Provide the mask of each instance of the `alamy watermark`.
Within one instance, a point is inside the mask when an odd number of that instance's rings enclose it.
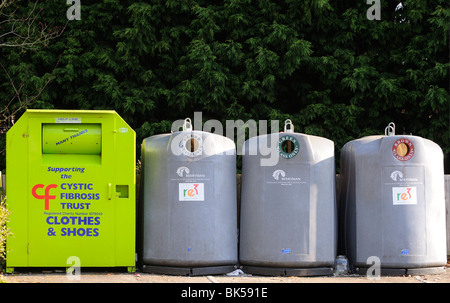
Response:
[[[81,20],[81,4],[80,0],[67,0],[66,3],[67,5],[71,5],[66,12],[66,16],[68,20]]]
[[[368,269],[366,275],[366,277],[370,280],[378,280],[380,279],[381,271],[381,262],[379,257],[375,256],[371,256],[367,259],[366,264],[371,265]]]
[[[367,4],[372,6],[367,10],[366,15],[367,19],[370,20],[381,20],[381,7],[380,0],[367,0],[366,3]]]
[[[67,0],[66,3],[67,5],[71,5],[68,9],[66,13],[67,19],[70,20],[81,20],[81,1],[79,0]],[[372,6],[367,10],[366,15],[368,20],[381,20],[381,7],[380,0],[366,0],[366,4]]]
[[[213,136],[199,136],[185,131],[202,131],[226,137],[235,142],[236,142],[236,148],[232,147],[223,152],[225,155],[261,155],[260,166],[275,166],[278,162],[280,155],[280,146],[282,142],[279,142],[280,137],[269,135],[272,133],[279,133],[280,122],[277,120],[270,120],[270,133],[269,130],[269,122],[265,120],[256,121],[251,119],[245,122],[242,120],[226,120],[225,127],[220,121],[212,119],[202,123],[202,112],[195,112],[193,122],[189,119],[177,120],[172,123],[171,130],[174,134],[170,144],[171,152],[178,156],[184,153],[191,156],[204,155],[208,156],[216,153],[215,148],[202,148],[208,146],[214,146],[216,138]],[[288,133],[293,133],[293,126],[287,130],[285,120],[285,126],[284,131]],[[193,150],[186,151],[190,146]],[[248,132],[248,139],[254,138],[246,141]],[[195,144],[189,142],[195,140]]]
[[[70,280],[80,280],[81,278],[81,269],[80,271],[81,263],[80,258],[76,256],[69,256],[67,260],[67,265],[71,265],[71,266],[67,268],[66,273],[67,279]]]

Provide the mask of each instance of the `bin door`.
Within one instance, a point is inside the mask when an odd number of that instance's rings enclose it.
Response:
[[[116,195],[111,191],[115,184],[115,162],[113,161],[114,137],[113,131],[105,132],[114,128],[113,119],[104,119],[101,124],[94,124],[93,128],[87,128],[83,125],[75,125],[77,131],[64,129],[57,125],[43,125],[37,121],[30,122],[30,138],[41,138],[42,153],[36,153],[37,144],[30,144],[30,149],[28,162],[29,167],[28,188],[29,192],[28,207],[29,227],[28,238],[28,260],[29,266],[40,267],[52,266],[57,267],[70,267],[74,256],[79,260],[79,266],[88,267],[102,267],[115,266],[115,223],[116,213],[115,209]],[[85,154],[80,147],[67,145],[60,146],[75,141],[86,143]],[[62,135],[69,139],[65,142],[55,145],[60,141]],[[82,138],[89,133],[95,133],[89,138]],[[55,150],[57,146],[63,150]],[[100,151],[97,146],[102,146]]]

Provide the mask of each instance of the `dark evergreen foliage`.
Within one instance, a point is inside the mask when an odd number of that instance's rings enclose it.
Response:
[[[209,119],[226,120],[293,120],[297,131],[329,138],[335,142],[337,154],[345,142],[367,135],[382,134],[387,124],[392,121],[397,124],[397,132],[422,136],[438,143],[446,154],[450,154],[449,40],[450,8],[447,0],[381,1],[381,20],[367,20],[366,13],[370,6],[364,1],[295,0],[273,1],[229,0],[225,1],[175,0],[137,2],[112,0],[96,1],[82,0],[81,21],[70,21],[63,34],[37,50],[0,47],[0,62],[15,81],[24,85],[22,93],[31,95],[51,77],[51,81],[30,107],[64,109],[114,109],[137,131],[137,145],[147,136],[168,132],[174,120],[192,117],[195,111],[201,111],[204,122]],[[52,0],[39,3],[43,10],[39,17],[46,23],[63,25],[66,21],[66,1]],[[5,72],[0,69],[0,102],[2,109],[15,94]],[[20,1],[20,12],[25,13],[30,6],[29,1]]]

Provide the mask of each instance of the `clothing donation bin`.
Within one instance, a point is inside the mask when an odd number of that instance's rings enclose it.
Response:
[[[234,141],[217,134],[193,130],[190,119],[186,119],[182,131],[152,136],[143,140],[141,156],[142,170],[140,186],[139,257],[144,272],[186,275],[218,274],[233,271],[237,263],[237,240],[236,152]]]
[[[337,230],[335,182],[334,143],[329,139],[294,132],[292,121],[286,120],[284,132],[258,136],[249,139],[244,143],[242,161],[240,232],[240,253],[239,260],[245,272],[266,275],[288,275],[299,276],[332,275],[337,247]],[[261,150],[264,146],[277,155],[273,163],[260,161],[269,154]]]
[[[406,275],[429,274],[442,272],[446,263],[446,234],[443,159],[443,152],[437,144],[427,139],[411,135],[395,135],[395,126],[392,122],[386,129],[384,136],[368,136],[348,142],[343,146],[341,156],[340,195],[339,199],[340,211],[340,236],[342,253],[347,254],[352,271],[364,274],[370,268],[379,268],[382,275]]]
[[[119,116],[115,111],[59,110],[27,110],[7,134],[6,162],[7,166],[7,201],[11,214],[8,225],[13,235],[7,239],[7,271],[11,272],[17,267],[69,267],[73,265],[80,267],[127,267],[130,272],[135,269],[135,133]]]

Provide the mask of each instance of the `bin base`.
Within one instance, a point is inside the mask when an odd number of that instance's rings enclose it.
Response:
[[[380,270],[380,276],[401,276],[412,275],[410,276],[419,275],[426,275],[441,274],[445,272],[445,265],[440,267],[435,267],[413,268],[383,268],[383,266]],[[359,267],[354,268],[354,273],[361,275],[366,275],[369,268]],[[372,274],[376,274],[373,272],[372,270]]]
[[[241,266],[242,270],[246,273],[268,276],[298,276],[302,277],[311,276],[322,276],[333,275],[334,271],[333,267],[328,267],[306,268],[286,268],[270,267],[248,266]]]
[[[172,267],[166,266],[146,265],[142,265],[142,272],[160,274],[191,276],[209,275],[224,274],[234,271],[237,267],[234,265],[219,266],[201,267]]]

